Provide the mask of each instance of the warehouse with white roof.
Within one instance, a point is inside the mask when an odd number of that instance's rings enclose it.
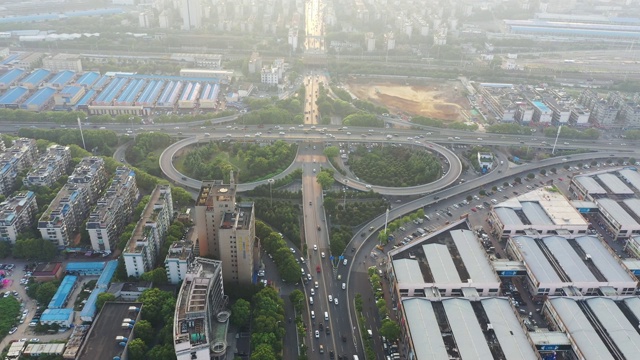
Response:
[[[607,194],[607,190],[601,185],[593,178],[589,176],[575,176],[571,182],[570,191],[577,199],[582,200],[587,200],[592,201],[600,196],[603,196]]]
[[[397,298],[408,297],[473,296],[494,296],[499,294],[500,280],[492,266],[480,242],[472,231],[465,229],[455,229],[437,233],[403,247],[392,250],[388,253],[390,259],[388,271],[390,275]],[[452,226],[459,226],[459,222]]]
[[[636,171],[629,169],[623,169],[619,171],[618,172],[621,178],[625,180],[627,183],[632,185],[636,190],[636,191],[640,191],[640,174]]]
[[[637,318],[630,313],[625,314],[623,308],[638,307],[633,303],[627,303],[627,299],[617,302],[610,298],[596,297],[594,298],[553,298],[546,302],[543,311],[554,327],[567,333],[572,344],[572,347],[578,359],[635,359],[640,352],[640,335],[636,330]]]
[[[406,353],[401,353],[402,358],[422,360],[447,360],[452,358],[469,359],[480,359],[533,360],[539,357],[529,341],[507,298],[491,298],[477,299],[453,298],[438,300],[419,298],[403,299],[400,316],[406,321],[399,321],[404,327],[403,335]],[[496,342],[488,342],[488,338],[495,338]]]
[[[614,238],[623,238],[640,234],[640,225],[633,216],[628,213],[617,201],[609,198],[602,198],[597,200],[596,200],[602,220],[610,232],[613,234]]]
[[[525,267],[527,275],[528,288],[533,296],[540,297],[547,295],[552,296],[558,296],[571,294],[586,295],[597,295],[607,292],[613,292],[619,295],[629,295],[634,293],[637,282],[627,268],[622,265],[597,237],[589,236],[576,237],[575,241],[558,236],[545,237],[541,239],[537,239],[526,236],[517,236],[509,239],[507,246],[507,250],[514,258],[522,262]]]
[[[616,195],[632,195],[634,194],[633,190],[628,187],[619,177],[612,173],[605,173],[596,175],[602,184],[609,189],[608,193]]]
[[[511,236],[524,235],[535,237],[558,235],[569,238],[586,234],[588,229],[588,223],[576,209],[568,199],[558,192],[547,188],[540,188],[495,205],[489,215],[490,223],[495,233],[500,234],[501,238],[506,239]]]

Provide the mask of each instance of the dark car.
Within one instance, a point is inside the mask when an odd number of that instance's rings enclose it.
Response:
[[[342,341],[345,342],[347,341],[347,339],[346,335],[342,335]]]
[[[330,328],[328,325],[325,329],[325,331],[326,335],[330,335]]]
[[[434,196],[434,200],[438,200],[440,197],[438,196]]]

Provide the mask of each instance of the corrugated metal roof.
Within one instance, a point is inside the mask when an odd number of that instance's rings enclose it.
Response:
[[[34,71],[24,79],[22,81],[23,84],[32,84],[36,85],[41,83],[52,73],[48,70],[43,69],[39,69]]]
[[[608,252],[598,238],[591,236],[582,236],[575,239],[577,243],[583,250],[587,254],[591,255],[593,263],[607,280],[611,282],[624,282],[637,283],[616,260],[611,253]]]
[[[508,300],[497,298],[488,298],[481,301],[490,322],[506,359],[520,360],[533,360],[538,358],[532,347],[529,343],[527,337],[523,331],[519,321],[514,313]]]
[[[431,302],[425,299],[419,298],[410,298],[402,300],[402,303],[411,335],[414,340],[413,344],[417,359],[449,360],[449,358]]]
[[[557,236],[543,237],[543,241],[549,249],[567,275],[568,275],[572,282],[598,282],[597,278],[593,275],[586,265],[564,237]]]
[[[462,282],[456,269],[455,265],[446,245],[438,244],[429,244],[427,245],[423,245],[423,249],[430,269],[434,279],[434,283],[451,284],[458,284]]]
[[[622,178],[623,178],[635,188],[636,188],[636,190],[640,191],[640,174],[636,171],[629,169],[623,169],[618,172]]]
[[[493,270],[488,260],[482,247],[472,231],[468,230],[452,230],[450,233],[458,251],[462,259],[463,263],[469,274],[474,282],[480,282],[484,283],[491,282],[500,282]]]
[[[623,300],[623,301],[636,318],[636,320],[640,321],[640,298],[639,298],[635,296]]]
[[[407,259],[400,259],[398,260],[393,260],[393,266],[396,278],[399,284],[408,284],[425,283],[417,260]]]
[[[577,304],[575,300],[568,298],[561,297],[549,299],[549,301],[558,314],[566,329],[580,350],[584,355],[588,355],[590,359],[613,359],[613,357],[587,318]]]
[[[20,69],[12,69],[0,77],[0,84],[9,84],[13,82],[22,76],[25,72],[24,70]]]
[[[41,106],[53,97],[56,92],[56,89],[46,87],[41,89],[36,92],[24,102],[21,106],[24,107],[31,105],[35,105],[39,107]]]
[[[604,198],[600,199],[595,200],[599,205],[602,208],[614,218],[618,223],[623,225],[623,229],[626,226],[636,227],[640,226],[633,217],[626,212],[616,201],[608,198]]]
[[[574,179],[590,194],[607,194],[606,190],[594,179],[588,176],[576,176]]]
[[[63,279],[59,287],[48,305],[48,309],[54,309],[63,308],[65,303],[74,287],[77,280],[77,276],[71,275],[66,275]]]
[[[640,217],[640,199],[634,198],[629,198],[631,199],[627,199],[623,200],[623,202],[636,216]]]
[[[525,263],[531,270],[536,279],[542,283],[558,283],[562,282],[559,276],[553,269],[551,265],[538,246],[533,238],[525,236],[518,236],[513,238],[517,245],[517,247],[522,255]]]
[[[16,104],[18,100],[24,96],[26,96],[24,95],[30,91],[26,88],[22,87],[15,87],[8,91],[1,97],[0,98],[0,104],[6,105],[7,104]]]
[[[498,208],[494,208],[494,211],[502,223],[506,225],[524,225],[520,218],[518,216],[513,209],[501,207],[496,207]]]
[[[538,203],[534,202],[521,202],[522,206],[522,210],[525,215],[531,224],[550,225],[555,224],[549,217],[544,210]]]
[[[610,190],[610,193],[620,195],[628,195],[634,193],[632,189],[631,189],[621,180],[615,175],[610,173],[606,173],[597,175],[598,179]]]
[[[493,357],[477,319],[469,301],[461,299],[447,299],[442,301],[446,315],[459,351],[459,353],[462,359],[476,359],[481,360],[485,359],[489,360],[494,358]]]
[[[628,320],[612,299],[606,298],[593,298],[585,300],[618,348],[627,359],[633,359],[640,354],[640,334],[635,330],[635,326],[630,324]]]

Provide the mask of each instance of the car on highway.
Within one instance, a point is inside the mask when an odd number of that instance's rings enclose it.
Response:
[[[321,258],[325,258],[325,253],[323,252],[321,252]]]
[[[346,266],[348,263],[348,259],[345,258],[343,261],[343,265]]]
[[[346,283],[342,283],[342,289],[345,290],[346,288]]]
[[[315,333],[315,338],[319,338],[320,337],[319,332],[319,330],[316,330]]]
[[[333,302],[333,297],[330,293],[330,295],[328,295],[328,298],[329,302]]]
[[[315,281],[314,284],[314,288],[316,288],[316,290],[319,286],[317,281]]]
[[[315,291],[314,288],[311,288],[310,291],[310,295],[314,296],[315,295]]]
[[[318,250],[318,248],[316,244],[313,245],[313,250],[316,251]]]
[[[339,303],[337,296],[335,299],[334,297],[334,301],[335,305],[338,305]]]

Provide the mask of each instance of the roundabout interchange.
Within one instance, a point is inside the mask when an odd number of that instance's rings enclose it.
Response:
[[[462,172],[461,160],[447,147],[455,144],[497,146],[528,146],[536,148],[551,148],[550,144],[543,144],[531,137],[491,134],[482,134],[482,139],[478,138],[476,133],[424,127],[424,132],[412,130],[349,127],[349,132],[336,126],[321,126],[327,130],[322,132],[308,126],[285,129],[283,135],[277,130],[257,136],[253,135],[264,130],[255,126],[239,127],[234,130],[220,128],[209,135],[183,130],[185,138],[169,146],[162,154],[159,161],[162,172],[173,183],[196,192],[200,189],[200,181],[189,178],[177,171],[173,164],[174,157],[184,148],[198,143],[223,140],[267,142],[281,140],[299,144],[297,156],[287,169],[273,178],[278,180],[297,169],[302,169],[302,203],[312,206],[303,206],[305,242],[309,250],[315,245],[319,251],[308,251],[308,264],[301,264],[310,274],[316,265],[323,269],[314,278],[318,283],[315,305],[309,307],[319,316],[326,311],[331,321],[327,323],[333,333],[323,340],[325,348],[335,350],[337,354],[363,354],[363,337],[357,324],[353,300],[356,294],[369,286],[366,276],[368,256],[377,244],[376,232],[384,228],[386,214],[379,215],[355,232],[343,255],[347,261],[346,265],[321,256],[320,253],[329,252],[329,237],[324,210],[322,189],[315,179],[316,170],[322,167],[332,167],[323,154],[324,145],[336,143],[354,143],[401,144],[405,146],[420,146],[434,151],[449,162],[450,167],[440,179],[432,183],[412,187],[396,188],[371,185],[335,172],[336,181],[355,190],[376,192],[382,195],[420,197],[409,202],[394,205],[387,214],[389,221],[437,203],[465,196],[486,186],[500,185],[505,180],[544,168],[594,160],[637,156],[636,150],[623,144],[613,145],[604,141],[577,141],[560,145],[564,149],[579,149],[588,148],[595,152],[571,155],[567,158],[557,157],[520,165],[511,165],[504,154],[496,154],[496,165],[490,173],[459,183]],[[312,325],[306,335],[305,343],[309,346],[309,358],[321,358],[316,348],[319,339],[314,339],[314,329]],[[238,185],[238,191],[246,191],[269,183],[270,179]],[[334,305],[327,300],[329,294],[340,299],[341,306]],[[308,312],[304,316],[304,324],[315,324]],[[426,134],[425,138],[407,139],[421,133]],[[310,290],[303,285],[302,290],[308,299]],[[345,342],[345,337],[354,341]]]

